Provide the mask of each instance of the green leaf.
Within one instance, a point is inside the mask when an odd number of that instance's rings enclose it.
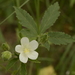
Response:
[[[21,72],[20,71],[21,66],[20,65],[16,68],[17,69],[13,71],[11,75],[17,75]]]
[[[74,40],[70,35],[66,34],[63,32],[49,32],[48,36],[49,35],[48,41],[49,39],[49,43],[50,42],[57,45],[64,44],[65,46],[68,42],[69,43],[75,42],[75,38]]]
[[[36,39],[36,36],[30,32],[30,31],[26,29],[23,29],[19,32],[23,35],[21,36],[27,37],[31,40]]]
[[[21,75],[27,75],[26,68],[26,64],[22,63],[21,64]]]
[[[47,42],[43,44],[43,48],[44,46],[49,52],[50,48],[50,44]]]
[[[37,26],[35,22],[31,16],[24,10],[20,8],[16,7],[15,8],[14,6],[17,17],[18,18],[20,22],[19,23],[23,26],[27,28],[30,32],[33,32],[31,33],[36,35],[37,33]]]
[[[58,12],[59,8],[58,2],[57,2],[55,3],[53,4],[55,5],[51,5],[46,11],[41,22],[40,32],[44,32],[50,27],[54,24],[60,14],[59,10]]]
[[[8,64],[6,68],[6,72],[7,71],[12,67],[14,66],[18,59],[16,58],[12,59],[11,59]]]

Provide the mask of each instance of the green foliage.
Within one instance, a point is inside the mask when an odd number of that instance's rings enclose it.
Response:
[[[44,15],[42,21],[41,20],[40,32],[44,32],[50,27],[54,24],[60,14],[59,10],[58,12],[59,8],[58,2],[57,2],[55,3],[53,4],[55,5],[52,5],[46,10]]]
[[[70,62],[74,55],[74,50],[71,50],[68,56],[68,58],[65,58],[65,60],[63,65],[60,71],[60,74],[58,75],[64,75],[68,65],[68,62]]]
[[[66,59],[67,55],[68,54],[70,50],[72,45],[74,44],[72,43],[71,43],[66,47],[65,51],[61,57],[59,62],[56,68],[56,70],[59,69],[60,69],[60,68]]]
[[[19,32],[21,33],[23,37],[27,37],[31,40],[36,38],[35,35],[33,35],[30,31],[26,29],[23,29]]]
[[[4,60],[8,60],[12,57],[12,53],[9,51],[6,51],[2,52],[2,57]]]
[[[65,44],[70,43],[75,42],[75,38],[74,40],[70,35],[66,34],[63,32],[49,32],[48,36],[49,34],[49,41],[54,44],[58,45],[62,44],[67,45]]]
[[[6,68],[6,72],[7,71],[12,67],[14,66],[18,59],[16,58],[14,58],[10,60]]]
[[[21,36],[25,36],[29,38],[30,40],[35,39],[36,39],[38,32],[38,28],[34,20],[33,19],[26,11],[19,8],[15,7],[16,14],[18,19],[19,19],[21,25],[27,28],[28,29],[23,29],[19,32],[23,35]],[[52,43],[58,45],[62,44],[67,45],[65,44],[75,42],[75,40],[69,35],[62,32],[49,32],[47,36],[46,34],[47,37],[48,35],[48,40],[46,39],[45,35],[43,36],[41,38],[41,35],[39,35],[41,44],[43,45],[43,47],[47,48],[49,51],[50,47],[51,42]],[[41,22],[40,29],[40,34],[44,32],[50,27],[54,24],[60,14],[59,10],[58,12],[59,8],[58,2],[57,2],[55,3],[53,4],[55,5],[51,5],[46,11]],[[44,38],[45,37],[45,40]]]
[[[21,64],[21,75],[27,75],[26,68],[26,64],[22,63]]]
[[[75,3],[75,0],[70,0],[70,5],[72,8]]]
[[[43,48],[44,47],[48,50],[50,50],[50,43],[46,42],[43,44]]]
[[[20,22],[19,23],[23,26],[27,28],[31,33],[32,31],[32,34],[37,35],[37,26],[34,20],[33,19],[25,10],[15,7],[15,11],[18,19],[19,19]]]
[[[70,75],[74,75],[75,73],[75,55],[74,55],[71,62],[70,70],[68,71],[70,71]]]
[[[17,74],[19,70],[18,69],[14,71],[13,72],[11,75],[17,75]]]
[[[10,45],[9,47],[8,43],[3,43],[1,47],[2,47],[3,50],[9,50],[10,49]]]
[[[59,8],[59,6],[57,1],[56,3],[55,3],[52,5],[46,10],[41,22],[41,23],[38,27],[37,25],[31,16],[24,10],[20,8],[21,6],[19,8],[15,7],[15,11],[18,19],[19,20],[21,25],[26,28],[21,29],[21,31],[17,31],[22,34],[22,38],[24,36],[29,38],[31,40],[35,39],[38,40],[38,36],[40,40],[40,44],[44,46],[43,47],[47,48],[48,50],[50,49],[50,45],[51,43],[54,44],[59,45],[63,44],[66,45],[67,43],[71,43],[75,42],[75,38],[73,38],[69,35],[62,32],[49,32],[48,35],[43,35],[44,32],[50,27],[54,24],[60,14],[59,10],[58,12]],[[62,69],[60,71],[60,75],[64,75],[65,74],[68,63],[72,57],[73,53],[74,55],[74,50],[72,53],[72,50],[69,54],[68,51],[69,53],[71,46],[74,44],[69,44],[69,45],[65,51],[60,59],[59,63],[58,61],[58,65],[57,69],[61,68],[62,65]],[[36,5],[35,3],[36,9],[36,13],[37,17],[36,20],[40,20],[39,19],[41,15],[39,17],[39,4],[40,6],[39,1],[41,0],[36,0]],[[27,75],[26,68],[26,64],[21,63],[21,68],[20,66],[21,70],[21,75]],[[8,71],[11,67],[13,67],[17,60],[18,59],[11,59],[13,60],[9,61],[7,68]],[[55,60],[48,58],[43,58],[45,57],[41,58],[38,60],[43,61],[44,61],[43,64],[45,61],[49,62],[49,66],[50,64],[50,62],[54,61],[55,63]],[[71,67],[71,71],[75,70],[73,69],[74,67],[72,66],[75,66],[74,64],[75,62],[74,60],[75,56],[74,57],[71,64],[72,64]],[[71,6],[73,6],[75,2],[75,0],[70,0],[71,2]],[[31,61],[35,63],[40,63],[39,61],[35,60],[36,61]],[[14,71],[12,75],[16,74],[18,71],[16,71],[18,70]],[[50,0],[46,0],[48,5],[50,4],[49,1]],[[0,35],[2,38],[3,40],[2,33],[0,33],[2,35]],[[69,18],[68,22],[71,22]],[[66,58],[68,54],[68,58],[66,60]],[[60,3],[64,1],[64,0],[60,2],[59,3]],[[42,0],[43,2],[45,1],[43,0]],[[1,43],[2,41],[2,40],[0,41]],[[33,14],[35,17],[34,13]],[[39,27],[40,29],[37,28]],[[18,1],[20,0],[16,0]],[[31,0],[33,1],[35,0]],[[34,8],[34,5],[33,6]],[[63,13],[63,10],[62,11]],[[53,57],[53,54],[52,55]]]

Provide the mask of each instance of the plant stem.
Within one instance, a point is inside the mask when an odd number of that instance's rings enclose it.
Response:
[[[32,75],[33,63],[32,62],[30,63],[29,74],[27,75]]]
[[[20,5],[20,0],[16,0],[16,4],[18,8]]]
[[[15,11],[13,12],[5,19],[0,23],[0,26],[2,24],[9,18],[15,13]],[[27,0],[18,8],[20,8],[26,4],[29,0]]]
[[[34,0],[35,2],[35,6],[36,12],[37,24],[39,24],[39,19],[40,15],[39,17],[40,11],[40,7],[39,9],[40,5],[40,0]]]
[[[66,49],[66,50],[62,56],[60,61],[56,67],[56,70],[58,70],[60,66],[61,66],[64,61],[66,56],[70,50],[73,44],[74,43],[72,43],[68,45]]]
[[[19,34],[20,29],[21,31],[22,27],[19,23],[18,25],[18,29],[19,31],[18,30],[19,35],[20,39],[22,34],[20,32]],[[16,0],[16,6],[19,7],[20,5],[20,0]]]
[[[60,71],[60,74],[58,75],[64,75],[67,67],[68,65],[68,61],[69,63],[72,58],[73,58],[74,54],[74,50],[71,50],[71,51],[68,57],[65,61]]]
[[[38,27],[38,35],[39,33],[39,25],[40,13],[40,0],[34,0],[36,12],[36,20]]]
[[[29,2],[27,3],[27,7],[30,13],[34,18],[35,16],[35,15]]]
[[[21,73],[20,71],[21,75],[27,75],[26,64],[22,63],[21,64],[21,71],[20,69]]]

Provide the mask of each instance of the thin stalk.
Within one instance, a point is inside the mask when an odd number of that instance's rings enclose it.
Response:
[[[73,55],[73,58],[72,58],[69,70],[71,73],[73,69],[73,65],[75,68],[74,64],[75,66],[75,55]]]
[[[30,13],[33,17],[35,17],[34,13],[30,5],[30,3],[27,3],[27,7]]]
[[[40,0],[34,0],[36,12],[36,20],[38,27],[37,25],[38,29],[38,35],[39,33],[39,28],[40,30],[39,25],[40,13]]]
[[[61,68],[60,74],[58,75],[64,75],[65,72],[68,65],[68,64],[73,56],[74,54],[74,50],[71,50],[71,51],[68,57],[65,61],[62,67]]]
[[[40,0],[34,0],[35,2],[36,13],[37,23],[38,24],[39,24],[40,12]]]
[[[29,74],[27,75],[32,75],[33,63],[32,62],[30,63]]]
[[[0,23],[0,26],[2,24],[9,18],[15,13],[15,11],[13,12],[5,19]],[[29,0],[27,0],[20,6],[18,7],[20,8],[26,4]]]
[[[69,52],[71,47],[71,46],[74,44],[72,43],[68,45],[65,52],[64,53],[60,59],[60,61],[56,67],[56,70],[60,68],[59,67],[63,64],[61,63],[64,63],[65,58],[68,53]]]
[[[21,70],[20,71],[21,75],[27,75],[27,73],[26,64],[22,63],[21,64],[21,69],[20,67]]]
[[[20,0],[16,0],[16,4],[18,8],[20,5]]]
[[[71,74],[73,70],[73,69],[75,66],[75,54],[74,54],[70,64],[69,70]],[[72,50],[73,51],[75,51],[75,44]]]
[[[20,0],[16,0],[16,6],[19,7],[20,5]],[[19,32],[22,28],[22,27],[19,23],[18,26]],[[23,34],[19,33],[20,38],[23,36],[21,35]]]

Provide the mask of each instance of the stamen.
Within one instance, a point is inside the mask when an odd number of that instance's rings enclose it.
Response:
[[[24,51],[24,53],[29,53],[30,52],[29,49],[26,48]]]

